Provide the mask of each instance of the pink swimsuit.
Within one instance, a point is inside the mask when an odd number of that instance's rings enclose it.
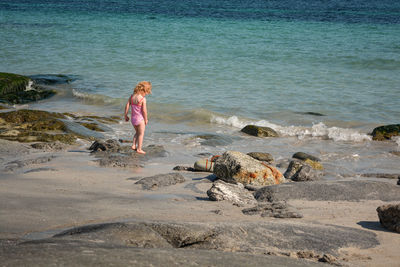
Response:
[[[136,104],[133,103],[133,95],[131,98],[131,122],[133,126],[136,126],[140,124],[144,119],[142,112],[142,106],[141,102],[145,99],[145,97],[141,97],[143,98]]]

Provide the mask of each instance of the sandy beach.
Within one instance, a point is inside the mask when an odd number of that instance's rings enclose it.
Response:
[[[300,219],[280,219],[276,218],[244,215],[241,208],[227,201],[216,202],[208,199],[206,192],[212,185],[212,177],[210,173],[194,172],[180,172],[185,178],[186,182],[156,190],[144,190],[135,182],[141,178],[167,172],[168,166],[161,167],[143,166],[143,168],[101,168],[87,149],[87,144],[72,146],[63,151],[47,151],[31,149],[29,145],[1,140],[1,148],[0,211],[0,238],[2,242],[2,250],[0,254],[2,266],[12,266],[18,264],[38,265],[51,263],[72,265],[80,263],[67,260],[69,257],[82,254],[65,245],[61,247],[65,254],[56,254],[53,248],[39,243],[34,246],[43,246],[40,254],[28,250],[25,241],[45,240],[65,230],[87,225],[111,223],[156,223],[203,224],[207,226],[226,225],[233,226],[237,225],[272,224],[297,226],[308,225],[326,225],[359,230],[367,233],[376,239],[376,243],[367,248],[363,248],[363,241],[334,249],[338,264],[349,266],[396,266],[400,261],[400,257],[396,250],[400,244],[400,238],[398,234],[387,230],[380,225],[375,208],[383,204],[394,203],[377,200],[349,201],[323,201],[289,200],[288,203],[298,209],[305,216]],[[241,259],[257,259],[256,265],[260,265],[264,262],[276,262],[277,266],[298,265],[316,263],[315,259],[301,260],[295,255],[296,251],[308,250],[305,244],[305,248],[299,247],[295,250],[276,247],[266,247],[259,251],[243,251],[237,248],[225,248],[225,253],[232,253]],[[36,164],[30,164],[8,171],[6,167],[14,160],[24,160],[49,157],[47,162]],[[201,258],[202,253],[214,253],[219,250],[201,250],[197,255],[194,249],[174,248],[173,255],[195,255]],[[95,256],[87,264],[107,263],[96,249],[91,249]],[[210,263],[203,259],[197,259],[200,265],[226,266],[228,262],[220,261]],[[139,265],[160,264],[155,257],[152,263],[142,258]],[[115,265],[125,265],[129,259],[122,260]],[[178,265],[178,261],[172,261],[168,265]],[[46,254],[59,255],[51,258]],[[142,248],[138,254],[147,252]],[[181,250],[190,250],[189,254]],[[387,181],[395,184],[393,179]]]

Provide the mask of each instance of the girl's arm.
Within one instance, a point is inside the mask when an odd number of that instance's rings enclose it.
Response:
[[[142,113],[144,120],[146,126],[148,122],[147,111],[147,103],[145,98],[143,101],[142,112]]]
[[[125,107],[125,120],[128,121],[129,121],[129,118],[127,114],[128,114],[130,106],[130,101],[131,103],[130,99],[131,101],[131,96],[128,100],[128,101]]]

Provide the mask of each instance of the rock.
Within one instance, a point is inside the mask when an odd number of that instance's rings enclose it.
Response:
[[[391,204],[387,205],[379,206],[377,209],[379,219],[382,226],[390,230],[400,233],[400,204]]]
[[[321,160],[319,158],[309,154],[302,152],[298,152],[294,154],[293,154],[292,158],[294,158],[304,161],[307,159],[311,159],[309,160],[320,162]]]
[[[373,140],[381,141],[385,140],[389,140],[394,136],[399,136],[400,134],[400,124],[391,124],[393,125],[388,125],[377,127],[373,130],[372,134]]]
[[[399,176],[397,183],[397,185],[400,185],[400,178]]]
[[[247,204],[256,204],[257,202],[254,197],[250,192],[246,190],[242,184],[235,184],[227,183],[220,180],[216,180],[213,184],[211,188],[207,192],[209,199],[215,201],[219,201],[226,200],[231,202],[240,206]]]
[[[313,181],[318,180],[323,176],[322,172],[316,170],[306,163],[298,160],[295,160],[291,161],[288,168],[284,174],[285,178],[290,179],[294,181]]]
[[[214,174],[220,179],[230,183],[241,183],[245,185],[249,184],[257,186],[260,185],[264,185],[279,184],[284,182],[284,178],[282,174],[276,168],[267,165],[251,157],[240,152],[232,151],[227,151],[220,157],[216,161],[214,168]]]
[[[287,218],[302,218],[303,216],[302,214],[298,212],[295,208],[282,201],[283,202],[264,203],[260,203],[256,206],[251,208],[244,209],[243,208],[242,213],[246,215],[251,215],[260,214],[262,218],[263,217]]]
[[[313,161],[309,159],[306,159],[304,162],[310,166],[315,170],[319,170],[322,171],[324,169],[321,163],[316,161]]]
[[[19,92],[24,91],[29,84],[30,79],[28,77],[16,74],[8,73],[1,73],[0,71],[0,95],[3,96],[5,95]]]
[[[176,173],[169,173],[167,174],[161,174],[149,177],[146,177],[136,182],[135,184],[141,184],[143,189],[151,190],[155,190],[161,187],[163,187],[178,184],[176,183],[181,183],[185,182],[185,178],[180,174]]]
[[[379,173],[365,173],[360,175],[363,177],[374,177],[378,178],[395,179],[400,179],[400,175],[398,174]]]
[[[36,101],[53,96],[57,92],[53,90],[48,90],[41,87],[37,85],[32,81],[28,77],[20,75],[8,73],[0,73],[0,101],[5,102],[11,104],[18,104],[31,102]]]
[[[48,142],[50,143],[43,142],[35,143],[30,145],[32,148],[37,149],[48,151],[57,151],[64,150],[69,146],[65,144],[58,141],[55,142]]]
[[[185,166],[175,166],[173,169],[173,170],[178,171],[189,171],[193,172],[196,171],[193,167]]]
[[[121,150],[121,146],[118,142],[117,140],[109,139],[110,140],[102,141],[97,141],[99,140],[94,141],[90,147],[87,149],[90,150],[91,152],[104,151],[113,152],[117,152]]]
[[[106,224],[88,225],[67,230],[47,240],[35,240],[30,243],[36,246],[44,242],[48,242],[54,246],[59,242],[66,245],[68,241],[74,241],[75,245],[88,243],[93,250],[96,246],[112,248],[130,247],[133,252],[132,247],[164,248],[168,247],[179,248],[189,248],[188,252],[194,249],[203,250],[232,251],[263,255],[270,248],[296,253],[299,249],[314,251],[318,254],[328,254],[337,255],[340,248],[349,247],[356,247],[364,249],[380,245],[375,234],[369,231],[347,227],[312,223],[293,222],[289,220],[283,223],[274,221],[263,222],[229,223],[199,223],[149,222],[112,223]],[[27,245],[29,242],[18,245],[20,246]],[[83,249],[79,249],[77,254],[81,253]]]
[[[78,78],[75,76],[70,76],[59,74],[40,74],[36,75],[32,75],[28,77],[33,80],[35,83],[40,84],[48,85],[65,84],[69,83],[76,80]]]
[[[313,112],[297,112],[297,113],[306,115],[319,116],[327,116],[323,114],[322,113],[314,112]]]
[[[22,160],[17,160],[9,162],[6,164],[5,171],[14,171],[19,168],[23,168],[23,167],[35,164],[39,164],[46,163],[50,161],[56,156],[52,155],[49,155],[51,156],[43,156],[35,158],[28,159]]]
[[[390,153],[397,156],[400,156],[400,151],[391,151]]]
[[[88,140],[93,140],[93,137],[99,134],[86,128],[72,121],[69,121],[64,115],[60,113],[37,110],[30,110],[22,109],[14,111],[0,113],[0,138],[12,141],[27,142],[54,142],[58,141],[67,144],[74,144],[77,138]]]
[[[247,153],[247,155],[251,156],[251,157],[260,161],[265,161],[269,163],[272,163],[274,161],[273,157],[270,153],[260,152],[249,152],[251,153]]]
[[[302,199],[314,201],[349,201],[372,200],[393,201],[400,200],[400,187],[393,184],[379,181],[353,181],[313,181],[305,183],[287,183],[280,185],[266,186],[255,192],[255,198],[259,201],[270,201],[268,202],[282,201],[292,199]]]
[[[336,263],[337,259],[337,258],[332,255],[328,254],[324,254],[322,257],[322,258],[319,259],[319,262],[323,262],[327,263],[332,264]]]
[[[123,146],[119,145],[118,141],[110,139],[104,142],[102,141],[94,142],[91,147],[92,151],[91,154],[96,157],[98,162],[100,166],[107,167],[135,168],[142,166],[144,162],[151,158],[158,157],[165,157],[167,154],[163,146],[155,145],[151,145],[144,147],[145,155],[139,154],[132,150],[130,145],[125,145]]]
[[[241,129],[241,131],[247,134],[259,137],[277,137],[279,136],[277,132],[271,128],[252,125],[248,125]]]

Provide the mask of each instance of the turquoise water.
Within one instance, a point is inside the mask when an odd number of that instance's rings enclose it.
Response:
[[[396,143],[386,145],[371,143],[368,134],[375,126],[400,122],[400,1],[327,1],[307,0],[269,1],[235,1],[188,0],[176,1],[75,0],[69,1],[34,0],[13,1],[2,0],[0,4],[0,71],[29,75],[49,73],[71,75],[77,78],[56,101],[39,103],[37,108],[60,109],[76,109],[75,103],[82,104],[80,110],[104,113],[108,111],[120,113],[135,84],[143,79],[153,82],[153,95],[148,97],[151,124],[146,136],[147,140],[194,147],[200,151],[221,152],[225,149],[239,149],[264,148],[285,157],[300,149],[322,154],[327,159],[333,158],[346,168],[364,170],[377,165],[358,161],[359,157],[374,158],[370,153],[381,154],[397,148]],[[274,128],[284,137],[275,141],[251,141],[238,134],[238,130],[248,123],[254,123]],[[194,137],[194,132],[216,133],[229,144],[216,142],[210,146],[204,145],[205,141]],[[129,137],[132,130],[129,125],[123,125],[113,134]],[[396,157],[393,162],[376,167],[397,171]],[[357,167],[345,165],[349,156]],[[320,113],[325,116],[315,116],[306,112]],[[222,145],[217,151],[208,147]]]

